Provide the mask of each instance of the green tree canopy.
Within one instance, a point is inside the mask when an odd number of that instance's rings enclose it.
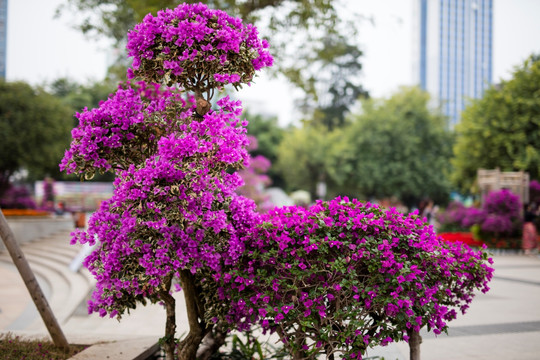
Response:
[[[431,110],[428,105],[429,95],[417,88],[404,87],[387,99],[363,101],[363,113],[351,117],[352,124],[347,134],[347,140],[350,145],[349,151],[355,155],[349,180],[353,183],[349,186],[366,197],[382,198],[395,196],[409,206],[416,204],[424,197],[428,197],[438,202],[446,202],[450,191],[449,176],[449,162],[453,137],[452,133],[448,131],[446,118],[437,111]]]
[[[116,82],[113,80],[109,80],[93,82],[86,84],[80,84],[68,78],[60,78],[53,81],[49,86],[51,94],[61,99],[61,101],[72,109],[73,113],[82,111],[85,107],[92,108],[97,108],[100,102],[108,98],[109,94],[114,93]],[[79,122],[74,117],[75,125]]]
[[[318,182],[324,182],[327,187],[327,198],[331,198],[339,194],[350,195],[345,186],[347,177],[351,172],[351,161],[354,156],[349,150],[350,145],[344,137],[345,129],[339,128],[330,131],[323,125],[310,122],[305,122],[302,127],[292,129],[286,133],[278,149],[278,160],[276,168],[285,180],[287,190],[291,191],[298,190],[307,190],[316,198],[316,190]]]
[[[28,170],[31,178],[38,178],[48,174],[54,175],[59,173],[58,164],[69,142],[73,116],[71,110],[55,97],[40,89],[35,89],[23,82],[6,82],[2,80],[0,84],[0,182],[0,197],[4,191],[11,176],[17,171],[23,168]]]
[[[461,122],[456,126],[457,136],[452,163],[455,169],[452,178],[453,182],[464,192],[471,192],[477,175],[477,169],[482,168],[488,169],[499,168],[503,171],[527,171],[534,180],[540,178],[540,62],[536,57],[531,57],[520,66],[516,68],[511,79],[488,89],[481,99],[473,100],[469,106],[463,111]]]
[[[248,130],[248,135],[255,137],[258,145],[256,149],[250,149],[250,154],[253,156],[261,155],[267,158],[273,164],[277,163],[278,155],[278,148],[284,136],[285,130],[279,126],[277,117],[266,117],[259,114],[253,114],[248,111],[244,111],[243,116],[249,121]],[[267,174],[271,179],[273,186],[283,186],[283,179],[273,166],[271,167]]]
[[[410,206],[417,204],[421,199],[428,197],[440,203],[447,202],[450,189],[449,177],[451,151],[453,135],[447,128],[445,116],[428,108],[429,95],[417,88],[403,88],[388,99],[367,99],[362,102],[362,113],[351,115],[344,127],[329,131],[326,127],[308,122],[302,127],[286,134],[279,148],[279,160],[277,166],[286,181],[289,190],[306,189],[314,193],[317,182],[324,181],[328,189],[328,197],[339,195],[346,195],[362,199],[396,197]]]

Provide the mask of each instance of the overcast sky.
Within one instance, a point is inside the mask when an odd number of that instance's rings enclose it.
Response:
[[[37,85],[62,77],[68,77],[81,82],[103,79],[111,56],[109,42],[89,40],[71,27],[74,21],[68,15],[54,20],[55,8],[65,0],[9,0],[8,17],[7,80],[23,80]],[[388,96],[401,85],[414,84],[413,71],[413,5],[416,0],[348,0],[353,10],[375,21],[360,21],[360,42],[365,55],[362,60],[364,85],[373,97]],[[494,34],[493,81],[497,82],[502,78],[508,78],[514,67],[518,65],[529,55],[534,52],[540,53],[540,0],[494,0]],[[263,78],[239,96],[266,112],[279,114],[281,124],[289,121],[292,105],[290,100],[292,96],[287,85],[275,82],[270,83]]]

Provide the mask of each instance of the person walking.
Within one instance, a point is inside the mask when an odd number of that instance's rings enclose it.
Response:
[[[527,255],[531,254],[532,251],[537,248],[538,234],[535,223],[535,219],[537,215],[536,210],[536,205],[533,203],[531,203],[526,206],[524,213],[523,231],[522,240],[522,248],[525,254]]]

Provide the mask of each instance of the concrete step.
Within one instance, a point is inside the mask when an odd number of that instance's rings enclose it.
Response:
[[[72,251],[68,253],[62,251],[62,253],[56,250],[44,250],[40,248],[32,247],[28,247],[23,250],[25,254],[36,256],[40,256],[57,262],[60,265],[64,266],[69,271],[73,273],[76,273],[84,277],[90,286],[94,287],[93,286],[96,282],[92,274],[87,269],[82,266],[76,271],[70,268],[70,266],[79,253],[82,248],[77,251],[78,252]],[[62,270],[66,271],[66,269]]]
[[[26,247],[21,250],[26,254],[47,258],[55,261],[60,264],[64,265],[69,268],[69,265],[78,253],[78,251],[69,251],[71,252],[62,251],[50,247],[46,248],[36,247]]]
[[[26,256],[31,265],[35,264],[39,264],[54,271],[63,278],[69,287],[68,293],[70,298],[80,299],[77,304],[84,298],[93,284],[88,277],[80,273],[71,271],[68,265],[70,264],[61,263],[54,259],[48,257],[27,253]],[[52,287],[53,291],[54,294],[54,287]]]
[[[53,254],[37,254],[33,251],[27,248],[25,254],[25,256],[35,274],[45,280],[49,286],[51,295],[47,299],[51,308],[60,324],[65,323],[81,303],[86,299],[88,294],[94,286],[94,281],[88,272],[75,273],[70,270],[66,261],[62,262],[54,258]],[[11,259],[2,255],[0,261],[11,262]],[[30,330],[32,326],[26,329]]]
[[[38,237],[33,240],[32,241],[23,243],[23,246],[30,245],[42,242],[54,241],[63,242],[67,243],[69,245],[71,238],[71,234],[72,230],[61,230],[63,231],[58,231],[51,234],[47,234],[40,237]]]
[[[144,337],[142,338],[135,338],[127,340],[103,342],[93,345],[72,357],[68,360],[94,360],[98,359],[121,360],[144,360],[156,353],[160,347],[158,341],[155,337]]]
[[[52,248],[57,249],[62,252],[72,253],[77,251],[84,246],[78,243],[71,245],[69,235],[67,236],[62,235],[57,237],[52,238],[48,238],[37,241],[27,245],[27,246],[39,248],[48,248],[48,247]]]
[[[64,231],[51,236],[45,237],[30,243],[24,244],[21,248],[24,253],[34,254],[49,257],[69,266],[80,253],[83,250],[84,246],[79,244],[72,245],[68,242],[71,238],[70,231]],[[78,272],[88,278],[91,284],[95,284],[95,280],[88,270],[81,265],[78,269]]]
[[[61,248],[69,249],[73,247],[82,246],[78,244],[71,245],[70,240],[71,242],[71,236],[69,232],[61,232],[55,234],[51,236],[44,237],[27,244],[27,245],[31,246],[38,245],[42,246],[47,245],[51,245],[53,244]]]
[[[53,312],[59,323],[62,323],[67,320],[65,313],[66,305],[70,291],[70,286],[65,278],[56,271],[45,265],[33,262],[27,257],[30,267],[35,276],[42,279],[47,285],[49,291],[45,292],[45,296]],[[38,316],[37,318],[34,304],[30,303],[27,308],[23,313],[11,326],[8,330],[28,330],[40,325],[43,326]],[[11,263],[4,258],[1,258],[0,261]]]

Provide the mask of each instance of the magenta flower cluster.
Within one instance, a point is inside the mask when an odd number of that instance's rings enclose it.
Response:
[[[530,202],[533,202],[537,204],[540,204],[540,183],[536,180],[531,180],[529,186],[530,198]]]
[[[482,208],[470,207],[466,207],[460,203],[451,203],[447,209],[438,219],[444,224],[455,224],[466,231],[473,226],[478,226],[488,241],[490,237],[499,237],[502,235],[511,235],[519,229],[521,224],[520,215],[521,204],[519,196],[506,189],[491,192],[486,196]]]
[[[29,190],[23,185],[15,185],[9,184],[7,189],[5,193],[0,197],[0,208],[7,209],[36,209],[37,206]]]
[[[250,159],[249,166],[239,171],[239,174],[243,180],[244,185],[237,189],[237,193],[242,196],[252,199],[256,202],[258,211],[264,213],[275,206],[269,201],[269,196],[263,192],[264,188],[271,184],[271,180],[266,173],[271,167],[271,161],[262,155],[257,155]],[[252,136],[248,136],[249,140],[248,150],[256,150],[258,147],[258,143],[256,138]]]
[[[466,225],[465,228],[461,229],[463,227],[462,222],[467,216],[468,208],[462,203],[458,201],[452,201],[447,207],[444,211],[438,214],[437,219],[444,228],[449,228],[452,230],[457,230],[457,229],[466,231],[469,225]]]
[[[60,169],[69,173],[92,174],[96,171],[120,170],[141,162],[153,152],[156,147],[151,145],[157,141],[157,137],[160,133],[172,131],[178,122],[185,122],[191,115],[192,110],[187,101],[182,98],[180,93],[171,88],[162,88],[156,84],[149,85],[143,82],[133,84],[129,83],[119,86],[118,90],[106,100],[101,102],[99,107],[91,110],[85,108],[82,113],[75,114],[80,123],[72,132],[72,142],[60,164]],[[168,111],[172,107],[178,110],[173,119],[168,117]]]
[[[218,292],[222,300],[232,303],[231,310],[224,320],[242,329],[258,323],[265,330],[278,333],[288,350],[303,358],[315,359],[320,354],[334,353],[344,358],[362,358],[366,348],[408,338],[408,333],[426,326],[437,334],[446,330],[447,322],[457,317],[456,309],[465,312],[474,295],[474,290],[488,291],[493,269],[489,266],[486,254],[460,245],[448,245],[438,240],[431,226],[427,226],[417,215],[403,215],[394,209],[386,210],[375,205],[345,198],[338,198],[328,202],[320,202],[307,209],[300,207],[277,208],[262,217],[262,223],[250,237],[239,265],[221,277],[222,285]]]
[[[483,208],[487,216],[481,224],[482,231],[497,234],[510,234],[519,227],[521,203],[519,199],[519,196],[506,189],[503,189],[499,191],[489,193],[485,200]]]
[[[255,207],[245,200],[238,200],[233,191],[243,184],[237,173],[229,173],[226,169],[242,166],[248,161],[246,123],[239,120],[240,104],[226,97],[218,101],[219,110],[211,111],[198,121],[188,116],[192,113],[190,109],[171,119],[166,117],[157,119],[154,115],[165,109],[144,102],[145,109],[152,108],[150,120],[164,123],[158,128],[165,133],[158,138],[147,139],[147,145],[156,142],[155,150],[141,163],[131,162],[125,170],[118,169],[113,197],[104,203],[91,219],[88,231],[76,231],[73,241],[93,244],[98,239],[101,247],[86,259],[86,264],[98,281],[89,310],[113,316],[122,313],[133,297],[151,298],[167,277],[171,278],[184,268],[194,273],[203,268],[219,273],[222,264],[232,264],[244,249],[236,230],[243,222],[250,224],[252,214],[241,206]],[[93,110],[80,115],[82,125],[73,133],[81,134],[80,138],[95,146],[89,158],[84,158],[85,142],[76,140],[64,159],[76,170],[82,167],[75,159],[82,159],[83,166],[102,164],[110,167],[115,158],[108,155],[120,153],[128,154],[138,133],[149,126],[146,121],[148,114],[143,111],[141,117],[113,116],[104,121],[102,115],[107,112]],[[107,142],[108,137],[93,136],[103,128],[95,125],[116,126],[115,119],[123,119],[127,125],[118,132],[110,131],[104,133],[118,137],[117,142]],[[127,90],[129,104],[141,105],[137,90]],[[178,98],[167,90],[160,103],[166,105],[169,99]],[[116,115],[111,106],[120,102],[103,102],[102,107]],[[120,109],[131,111],[130,106]]]
[[[155,17],[150,14],[128,34],[128,56],[133,57],[132,67],[128,72],[128,77],[141,76],[154,82],[177,83],[187,90],[204,92],[228,84],[238,85],[251,82],[255,71],[272,64],[273,60],[268,51],[268,42],[259,39],[257,29],[251,24],[244,25],[241,19],[232,17],[223,11],[209,9],[205,4],[181,4],[177,8],[159,11]]]

